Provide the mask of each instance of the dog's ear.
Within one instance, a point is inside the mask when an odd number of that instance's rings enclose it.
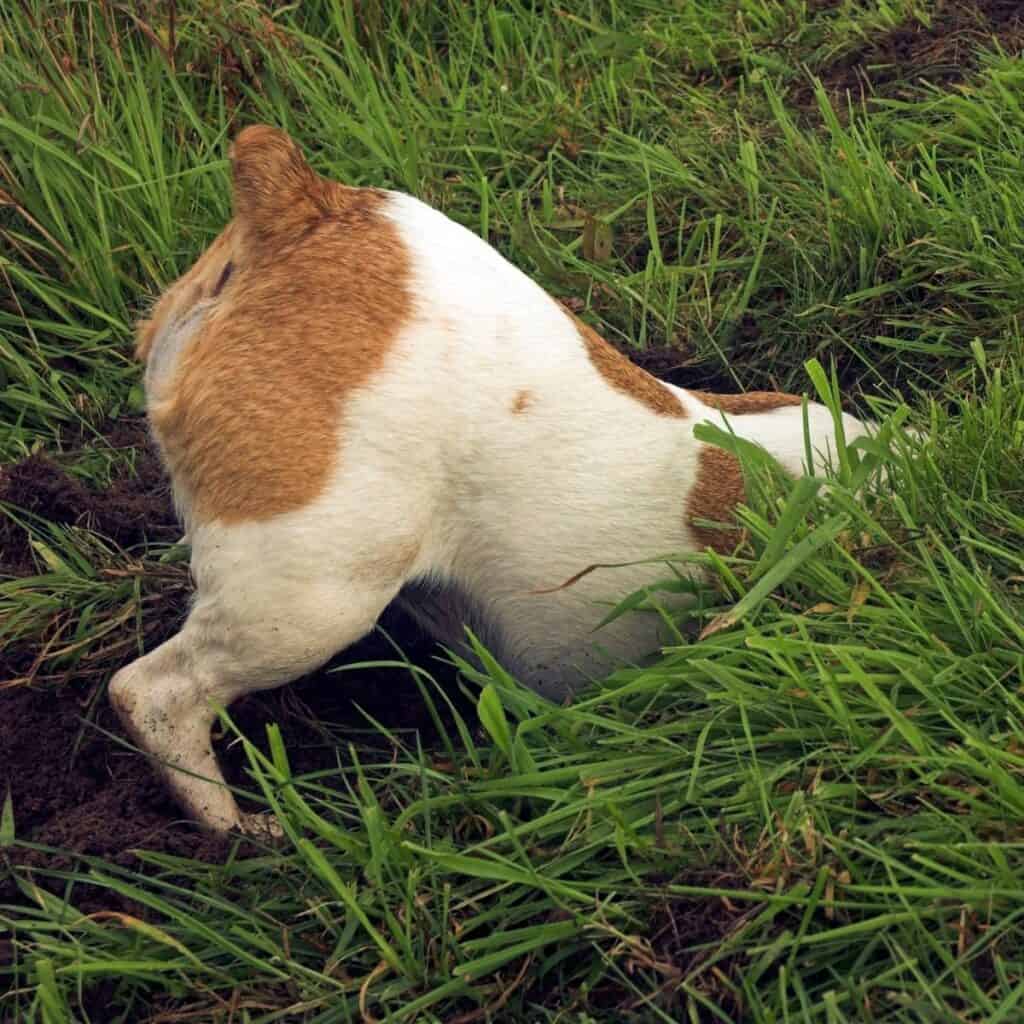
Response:
[[[238,225],[248,242],[260,247],[294,238],[310,223],[322,215],[324,208],[324,183],[308,164],[298,146],[284,131],[267,125],[255,125],[244,128],[235,139],[229,154],[232,168],[234,209]]]

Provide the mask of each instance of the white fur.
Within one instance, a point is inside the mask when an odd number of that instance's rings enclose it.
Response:
[[[445,644],[460,645],[467,618],[514,675],[551,698],[563,699],[586,679],[651,654],[665,641],[657,614],[631,614],[593,633],[609,606],[624,595],[669,574],[663,563],[597,570],[567,587],[547,592],[593,564],[628,562],[696,550],[685,512],[701,446],[692,435],[695,423],[724,419],[682,389],[670,388],[689,413],[685,419],[663,416],[611,386],[594,367],[573,323],[546,293],[470,232],[411,197],[395,194],[386,207],[411,254],[418,307],[378,375],[349,401],[341,424],[336,474],[318,500],[296,512],[240,525],[190,522],[196,603],[180,635],[116,674],[111,696],[138,743],[167,764],[169,780],[188,811],[211,829],[225,829],[241,823],[209,745],[213,708],[250,691],[278,686],[317,667],[370,630],[387,604],[400,595]],[[793,475],[805,471],[802,409],[795,407],[729,418],[731,430],[768,448]],[[174,322],[156,342],[146,380],[151,399],[169,388],[175,361],[205,314],[201,311]],[[813,443],[824,453],[832,436],[831,417],[822,406],[809,406]],[[846,418],[847,440],[865,432],[862,423]],[[175,480],[177,499],[188,517],[188,500]],[[523,392],[529,407],[517,415],[512,409]]]

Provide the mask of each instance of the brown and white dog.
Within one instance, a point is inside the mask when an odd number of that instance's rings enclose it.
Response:
[[[586,677],[659,648],[658,615],[626,615],[592,635],[612,600],[665,576],[665,567],[650,563],[584,576],[569,588],[557,586],[586,567],[731,545],[736,539],[700,523],[726,520],[743,495],[743,478],[734,456],[694,439],[693,425],[727,413],[730,430],[765,447],[794,476],[805,472],[801,398],[779,393],[716,396],[680,390],[637,368],[474,234],[408,195],[347,187],[317,176],[284,132],[260,125],[242,130],[231,149],[235,217],[193,267],[165,292],[137,333],[152,429],[171,476],[177,506],[191,543],[196,595],[189,617],[177,636],[118,672],[109,686],[112,702],[136,743],[162,763],[170,787],[189,814],[213,831],[247,826],[218,769],[209,734],[217,709],[252,691],[277,687],[309,672],[371,630],[385,606],[400,594],[442,642],[458,648],[468,621],[519,680],[550,697],[562,698]],[[834,427],[827,408],[809,405],[811,439],[825,458]],[[865,425],[847,417],[847,440],[865,433]]]

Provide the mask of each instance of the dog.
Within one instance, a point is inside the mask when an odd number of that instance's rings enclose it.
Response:
[[[735,548],[737,533],[708,525],[728,522],[745,491],[736,456],[694,438],[694,425],[727,418],[730,431],[763,447],[793,476],[821,469],[835,437],[829,409],[786,393],[714,395],[675,388],[638,368],[476,235],[407,194],[337,184],[316,174],[290,137],[272,126],[250,126],[232,144],[233,219],[187,273],[165,291],[137,330],[149,419],[191,547],[195,600],[178,635],[115,673],[108,695],[134,743],[157,760],[180,806],[208,831],[260,830],[260,822],[241,814],[220,773],[209,735],[218,709],[251,692],[280,686],[315,669],[369,632],[386,606],[399,596],[438,640],[456,650],[465,642],[467,623],[514,676],[543,695],[559,701],[596,674],[655,652],[663,641],[659,615],[626,614],[594,632],[613,600],[666,576],[651,557]],[[848,442],[868,432],[867,425],[846,415],[843,428]],[[804,406],[816,465],[805,466]],[[606,563],[633,563],[612,571],[580,571]]]

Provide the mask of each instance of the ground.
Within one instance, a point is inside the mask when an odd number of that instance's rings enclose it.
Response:
[[[137,846],[196,856],[208,849],[220,854],[223,847],[187,825],[144,759],[116,744],[125,734],[105,701],[96,701],[96,679],[68,674],[57,687],[40,672],[39,653],[34,643],[11,644],[0,657],[0,675],[9,685],[0,692],[0,757],[8,772],[22,836],[40,844],[122,860]],[[124,547],[158,539],[173,541],[180,533],[170,501],[169,485],[141,418],[125,418],[102,438],[113,449],[132,448],[136,455],[130,476],[115,478],[105,490],[94,492],[45,455],[36,454],[5,467],[0,474],[0,502],[66,526],[86,521],[92,529]],[[397,668],[364,673],[350,683],[341,684],[333,670],[344,663],[394,659],[396,650],[378,633],[287,691],[253,695],[235,705],[236,722],[250,735],[261,736],[266,722],[282,722],[291,747],[301,751],[304,771],[331,767],[335,757],[315,728],[301,723],[322,720],[365,724],[360,708],[395,729],[431,729],[432,723],[407,671]],[[188,589],[186,570],[179,568],[150,619],[143,641],[148,650],[173,633],[186,612]],[[445,655],[421,635],[414,624],[394,608],[380,626],[399,640],[405,655],[427,665]],[[8,575],[26,577],[36,572],[28,532],[9,519],[3,523],[3,569]],[[228,758],[232,783],[242,784],[244,760],[239,747]],[[14,685],[31,679],[36,685]]]
[[[0,12],[0,494],[0,1021],[447,1020],[1016,1021],[1024,1010],[1024,340],[1021,333],[1024,16],[1011,0],[757,0],[477,5],[204,3],[56,4],[38,1]],[[864,494],[856,456],[818,493],[778,481],[751,455],[744,541],[731,557],[701,556],[713,581],[659,664],[610,676],[569,707],[556,708],[524,692],[482,653],[483,671],[452,663],[393,608],[377,633],[298,685],[240,701],[217,741],[229,779],[286,825],[282,844],[210,839],[182,820],[145,760],[126,745],[104,697],[111,672],[172,633],[186,610],[190,585],[164,474],[147,441],[131,323],[218,231],[228,214],[226,140],[254,120],[288,127],[323,172],[346,182],[409,190],[478,232],[640,364],[683,387],[800,390],[847,410],[910,421],[924,439],[866,453],[887,463],[894,490]],[[658,595],[635,595],[622,611],[648,615]]]

